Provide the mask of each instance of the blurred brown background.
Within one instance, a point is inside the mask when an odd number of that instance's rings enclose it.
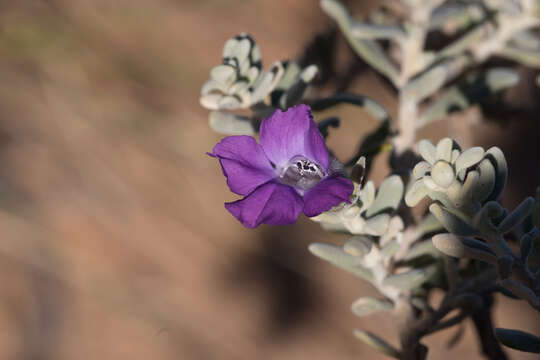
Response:
[[[295,226],[244,229],[222,206],[236,197],[227,188],[217,162],[205,155],[221,137],[207,127],[207,111],[198,106],[199,91],[211,67],[219,63],[224,41],[238,32],[247,31],[259,42],[266,65],[277,59],[300,57],[314,36],[332,26],[314,0],[288,1],[196,0],[19,0],[0,3],[0,359],[380,359],[379,355],[352,337],[354,327],[367,328],[397,343],[394,324],[388,315],[357,318],[348,309],[357,297],[376,292],[361,281],[312,257],[305,248],[313,241],[341,241],[340,236],[323,233],[316,224],[302,218]],[[461,133],[455,119],[430,127],[424,135],[436,140],[446,133],[485,145],[500,144],[510,160],[510,187],[504,199],[510,207],[535,189],[540,166],[532,170],[518,165],[539,153],[534,133],[529,130],[534,119],[522,118],[503,124],[474,125]],[[329,144],[341,158],[351,154],[361,136],[377,125],[360,110],[346,107],[337,109],[344,125],[330,135]],[[361,73],[344,87],[373,97],[395,112],[394,96],[375,75],[355,62],[341,38],[339,60]],[[539,317],[520,302],[498,299],[495,325],[540,332]],[[453,329],[427,339],[431,359],[474,358],[480,357],[472,328],[467,322],[465,340],[450,351],[445,347]],[[533,105],[538,97],[528,81],[508,96]],[[384,158],[379,159],[372,177],[378,183],[385,175]],[[510,351],[513,359],[532,359],[536,357]],[[363,12],[369,6],[359,2],[357,11]],[[320,87],[313,90],[323,94],[328,88]]]

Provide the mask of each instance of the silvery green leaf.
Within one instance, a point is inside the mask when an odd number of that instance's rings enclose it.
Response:
[[[305,91],[307,88],[309,83],[313,78],[316,74],[318,70],[317,66],[311,65],[302,71],[299,78],[282,96],[280,102],[283,109],[286,109],[294,105],[299,103],[303,96]]]
[[[535,68],[540,68],[540,50],[523,49],[516,46],[509,45],[502,48],[497,54],[500,55],[508,59],[510,59],[527,66]]]
[[[324,12],[336,22],[350,45],[359,56],[374,68],[393,81],[398,78],[398,72],[395,66],[388,58],[378,44],[370,40],[362,40],[356,39],[352,30],[353,21],[348,12],[342,4],[335,0],[322,0],[320,4]]]
[[[506,346],[518,350],[531,353],[540,353],[540,338],[529,333],[523,331],[511,329],[499,328],[495,328],[495,335],[500,342]]]
[[[262,67],[262,56],[261,52],[259,48],[255,42],[253,42],[253,45],[251,53],[251,63],[252,65],[257,67],[260,70]]]
[[[344,244],[343,248],[345,252],[351,255],[361,257],[367,254],[371,251],[372,245],[372,241],[367,237],[358,235],[352,237]]]
[[[497,265],[499,276],[502,279],[507,279],[510,275],[512,271],[514,260],[512,256],[510,255],[503,255],[497,259]]]
[[[492,92],[497,92],[504,89],[514,86],[519,82],[519,76],[515,70],[507,68],[493,68],[488,71],[486,75],[486,83],[489,88]]]
[[[394,239],[401,238],[399,235],[403,231],[404,227],[403,221],[401,217],[395,214],[390,220],[387,231],[379,238],[379,246],[381,247],[386,245],[389,241]]]
[[[436,257],[440,256],[440,252],[434,246],[431,239],[427,239],[419,242],[411,247],[409,249],[403,259],[406,261],[425,255],[431,255]]]
[[[224,96],[219,99],[218,104],[218,109],[222,109],[231,110],[238,109],[242,104],[238,97],[234,96]]]
[[[507,179],[507,174],[508,172],[506,160],[502,151],[497,147],[492,147],[486,151],[486,157],[493,159],[496,175],[495,180],[496,178],[494,189],[486,200],[497,200],[500,195],[504,189]]]
[[[433,167],[431,171],[431,176],[437,185],[441,187],[446,189],[451,185],[455,178],[455,174],[453,169],[451,165],[444,161],[438,161]]]
[[[496,181],[496,175],[495,168],[490,160],[486,159],[483,159],[478,166],[479,178],[476,186],[476,190],[473,194],[473,200],[482,202],[486,200],[494,190]]]
[[[238,63],[238,74],[239,72],[238,80],[244,78],[250,68],[250,65],[249,58],[246,58],[244,59]]]
[[[461,170],[466,169],[478,163],[483,159],[484,153],[484,149],[481,147],[473,147],[466,150],[458,156],[455,162],[455,168],[456,172],[460,172]]]
[[[356,300],[351,306],[351,311],[356,315],[361,317],[365,316],[370,315],[377,312],[390,310],[393,308],[393,304],[390,300],[386,299],[379,299],[372,297],[363,297]]]
[[[217,82],[224,84],[230,84],[235,81],[234,80],[236,77],[236,70],[232,66],[226,65],[219,65],[211,69],[210,74],[211,79]]]
[[[398,241],[394,239],[388,242],[380,251],[382,256],[387,258],[391,257],[396,254],[399,249],[400,249],[400,245]]]
[[[394,287],[399,289],[405,291],[411,290],[420,286],[424,283],[432,279],[436,273],[437,269],[437,265],[430,265],[423,268],[417,268],[401,273],[389,276],[383,280],[383,286],[389,286]]]
[[[503,234],[508,232],[523,221],[531,212],[534,204],[534,200],[532,197],[528,197],[508,215],[501,222],[498,227],[499,232]]]
[[[466,256],[466,248],[461,241],[457,236],[449,233],[439,234],[433,236],[432,240],[433,244],[438,250],[447,255],[452,257],[461,258]]]
[[[437,161],[436,150],[435,146],[429,141],[424,139],[418,143],[418,150],[420,154],[426,161],[432,165]]]
[[[401,356],[399,351],[391,345],[384,340],[379,337],[368,331],[362,330],[357,328],[354,332],[355,337],[359,338],[361,340],[366,344],[375,350],[379,352],[395,358],[400,360]]]
[[[215,131],[219,133],[231,135],[254,135],[255,131],[253,127],[249,118],[238,115],[231,113],[226,113],[218,111],[212,111],[209,115],[209,123],[211,128]]]
[[[459,55],[467,50],[474,44],[479,42],[485,35],[485,29],[479,26],[467,32],[459,38],[448,45],[439,51],[436,58],[440,59],[449,57]]]
[[[318,221],[323,229],[326,231],[330,232],[341,233],[346,233],[348,234],[349,232],[348,228],[342,223],[327,222],[323,221]]]
[[[236,47],[238,41],[236,38],[232,38],[230,39],[229,39],[225,42],[222,54],[223,57],[232,57],[233,55],[234,48]],[[239,35],[244,35],[243,33]]]
[[[402,90],[404,96],[412,101],[420,102],[427,97],[431,95],[443,85],[447,77],[447,69],[443,64],[438,66],[435,66],[425,72],[409,82]]]
[[[360,200],[362,203],[361,212],[370,207],[372,204],[375,198],[375,189],[374,185],[372,181],[368,181],[364,187],[362,189],[360,195]]]
[[[429,190],[421,179],[414,182],[408,191],[405,197],[405,202],[410,208],[416,205],[428,194]]]
[[[302,70],[299,76],[302,81],[306,83],[310,83],[315,77],[317,74],[319,70],[317,66],[315,65],[310,65],[308,66]]]
[[[237,94],[243,92],[247,92],[248,86],[249,88],[249,83],[246,81],[237,81],[229,87],[227,93],[231,95]]]
[[[442,204],[444,207],[449,208],[453,208],[455,212],[456,210],[453,203],[449,198],[447,194],[437,191],[430,191],[429,193],[428,191],[428,196],[431,200],[436,201]]]
[[[400,177],[396,175],[393,175],[386,178],[380,185],[375,198],[373,202],[366,212],[366,217],[370,217],[384,211],[395,211],[398,207],[402,199],[404,188],[403,182]]]
[[[417,225],[415,230],[418,235],[416,236],[421,236],[438,231],[443,230],[443,226],[441,224],[436,218],[436,217],[429,213],[425,215]]]
[[[404,31],[400,28],[396,26],[386,25],[382,25],[356,22],[351,25],[351,33],[355,38],[360,39],[401,39],[405,37]]]
[[[440,190],[438,185],[435,182],[431,176],[424,176],[422,179],[422,180],[424,184],[429,190],[434,191],[436,192]]]
[[[455,164],[457,160],[461,154],[461,151],[458,149],[454,149],[452,150],[451,163],[454,164]],[[457,170],[456,172],[458,172]]]
[[[315,255],[353,274],[369,281],[373,278],[373,276],[370,270],[357,264],[357,258],[345,252],[341,247],[322,243],[315,243],[308,246],[309,251]]]
[[[466,242],[454,235],[446,233],[447,234],[437,234],[432,238],[433,244],[438,250],[447,255],[452,257],[461,258],[465,257],[480,260],[489,263],[494,264],[498,261],[491,251],[486,251],[466,245]],[[477,240],[469,239],[469,243]]]
[[[430,164],[426,161],[422,161],[418,163],[417,163],[413,169],[413,176],[416,180],[420,178],[430,171],[431,171],[431,164]]]
[[[244,33],[240,33],[226,42],[224,46],[222,56],[226,62],[230,58],[235,58],[237,63],[244,61],[251,54],[251,60],[255,62],[260,60],[261,56],[258,47],[252,38],[248,34]]]
[[[224,95],[215,93],[212,93],[201,96],[199,100],[201,105],[206,108],[210,110],[218,110],[219,108],[219,102],[223,96]]]
[[[478,235],[478,230],[468,223],[453,213],[448,210],[447,208],[443,207],[436,203],[430,204],[429,210],[446,229],[450,232],[457,235],[462,236],[474,236]]]
[[[471,105],[465,94],[457,87],[452,87],[446,90],[427,107],[422,114],[418,122],[422,125],[416,127],[422,127],[424,125],[445,117],[452,111],[463,110],[467,108]]]
[[[516,84],[517,76],[514,70],[503,68],[495,68],[483,73],[478,73],[466,78],[455,85],[447,89],[426,108],[417,122],[417,128],[421,128],[425,125],[445,117],[451,113],[467,109],[474,104],[481,102],[483,99],[490,98],[496,93]]]
[[[212,79],[210,79],[202,86],[201,91],[201,95],[203,96],[217,91],[218,92],[224,93],[228,90],[228,85],[222,83]]]
[[[237,59],[239,63],[247,59],[252,47],[252,43],[250,38],[249,37],[240,35],[235,38],[237,41],[235,46],[231,48],[231,52],[228,56],[237,58]]]
[[[284,63],[284,72],[279,82],[276,86],[276,90],[277,89],[285,90],[289,88],[297,81],[300,74],[302,70],[299,65],[292,61],[287,61],[289,62]]]
[[[283,73],[283,67],[280,61],[273,63],[269,71],[259,78],[253,85],[254,90],[252,94],[252,103],[255,104],[259,102],[264,100],[267,95],[273,90],[279,81]]]
[[[309,246],[310,252],[319,257],[323,259],[339,266],[354,266],[358,263],[357,259],[353,256],[345,252],[342,247],[329,244],[321,243],[314,243]]]
[[[459,208],[468,206],[470,209],[473,205],[473,198],[474,194],[478,189],[479,176],[480,176],[478,171],[471,171],[467,173],[465,181],[461,187],[460,192],[459,200],[459,204],[455,204]],[[478,205],[478,209],[474,210],[479,210],[480,205]]]
[[[439,141],[436,147],[436,156],[437,160],[444,160],[442,161],[450,162],[452,157],[452,153],[453,143],[452,139],[448,138],[444,138]]]
[[[379,236],[383,235],[388,229],[390,219],[390,215],[386,214],[379,214],[369,219],[365,220],[365,226],[364,230],[366,234],[370,235]]]
[[[434,10],[429,20],[429,30],[442,29],[450,25],[458,30],[467,28],[472,24],[480,20],[483,16],[484,11],[482,9],[478,4],[472,3],[474,4],[455,2],[445,2]]]
[[[540,40],[536,34],[532,31],[528,30],[524,30],[514,35],[512,39],[512,43],[515,43],[518,47],[526,49],[532,49],[530,50],[540,49]]]

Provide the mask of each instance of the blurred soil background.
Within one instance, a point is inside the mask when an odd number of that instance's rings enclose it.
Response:
[[[356,297],[376,293],[369,285],[309,255],[306,245],[316,241],[343,241],[342,237],[322,232],[318,225],[302,217],[295,226],[278,227],[262,226],[255,231],[243,228],[222,206],[236,197],[228,190],[217,162],[205,155],[222,136],[209,130],[206,111],[198,105],[199,92],[212,66],[219,64],[224,40],[244,30],[252,34],[262,49],[264,64],[287,58],[327,62],[328,67],[310,95],[327,93],[337,88],[369,95],[395,112],[395,96],[382,80],[355,58],[314,0],[284,1],[208,0],[19,0],[0,3],[0,359],[378,359],[382,357],[352,337],[354,327],[370,329],[397,344],[395,324],[388,315],[357,318],[348,309]],[[490,105],[488,124],[478,124],[478,108],[429,127],[422,135],[436,141],[447,133],[466,144],[498,145],[506,152],[510,167],[510,182],[503,201],[511,208],[540,184],[538,160],[538,90],[532,86],[532,73],[525,71],[520,86],[504,95],[510,102],[530,108],[525,114],[506,113]],[[352,154],[360,139],[377,124],[362,111],[351,107],[336,108],[343,126],[330,134],[329,145],[342,160]],[[445,347],[455,328],[427,338],[431,359],[476,359],[481,357],[471,324],[467,322],[463,341],[450,351]],[[540,318],[522,302],[497,298],[496,325],[540,333]],[[336,40],[337,61],[304,52],[317,34]],[[378,183],[387,175],[384,156],[377,160],[371,178]],[[532,359],[537,357],[509,350],[512,359]],[[364,13],[373,3],[357,2],[356,13]]]

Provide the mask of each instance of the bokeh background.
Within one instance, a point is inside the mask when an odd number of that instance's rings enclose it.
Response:
[[[265,64],[285,58],[323,62],[326,70],[310,95],[321,95],[339,88],[372,96],[395,114],[395,99],[391,90],[353,55],[314,0],[280,1],[210,0],[21,0],[0,2],[0,359],[380,359],[379,355],[352,337],[352,328],[367,328],[397,344],[394,322],[385,314],[357,319],[348,308],[357,297],[376,292],[369,285],[309,255],[306,245],[315,241],[340,242],[344,238],[321,231],[318,225],[302,217],[295,226],[244,228],[224,210],[223,203],[236,198],[227,189],[217,162],[205,155],[222,136],[209,130],[206,111],[198,105],[199,91],[211,67],[219,63],[224,40],[244,30],[252,34],[261,47]],[[527,111],[502,110],[493,103],[486,107],[488,122],[482,122],[478,107],[425,129],[421,135],[436,140],[449,133],[464,144],[500,145],[510,162],[510,182],[502,201],[510,208],[540,184],[537,110],[539,94],[532,72],[523,68],[521,85],[503,95],[507,101]],[[362,136],[377,125],[360,110],[341,106],[334,111],[342,118],[342,128],[331,133],[329,145],[341,159],[351,155]],[[523,303],[497,297],[495,325],[540,333],[540,318]],[[445,347],[455,328],[427,338],[431,359],[478,358],[480,354],[471,324],[467,321],[464,339],[450,351]],[[378,184],[387,172],[384,155],[377,160],[371,178]],[[374,3],[348,1],[357,14],[365,13]],[[508,350],[513,359],[534,359],[534,356]],[[321,52],[329,42],[334,48]]]

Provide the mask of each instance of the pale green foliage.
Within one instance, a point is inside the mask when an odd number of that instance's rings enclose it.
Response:
[[[201,89],[201,104],[210,110],[209,124],[216,132],[235,135],[256,135],[261,120],[278,110],[303,102],[309,104],[315,113],[340,104],[359,106],[380,122],[376,129],[366,137],[345,167],[356,186],[350,204],[344,203],[312,219],[326,230],[346,234],[347,238],[338,244],[314,243],[308,249],[315,255],[371,283],[381,293],[381,297],[360,297],[350,306],[353,313],[362,317],[382,311],[408,320],[400,328],[401,346],[399,350],[369,331],[356,330],[354,335],[374,350],[396,358],[425,360],[427,348],[419,342],[424,336],[459,323],[476,311],[485,310],[485,296],[498,291],[515,298],[522,298],[540,312],[540,270],[530,265],[530,255],[540,242],[540,186],[534,198],[527,198],[511,212],[498,203],[509,176],[505,155],[498,147],[461,149],[451,138],[444,138],[435,144],[422,139],[414,149],[416,131],[453,113],[466,110],[517,84],[520,76],[513,67],[491,67],[485,63],[493,56],[499,56],[529,67],[540,68],[540,39],[534,31],[540,24],[540,2],[536,0],[485,0],[474,2],[451,0],[401,0],[382,5],[383,10],[376,10],[363,20],[357,19],[337,0],[320,0],[321,9],[335,22],[356,55],[387,79],[397,92],[397,119],[392,121],[387,111],[377,102],[367,97],[353,94],[333,94],[327,97],[306,100],[303,96],[318,70],[314,64],[303,69],[293,61],[273,63],[268,71],[264,72],[259,47],[249,36],[242,34],[227,41],[223,50],[223,64],[212,69],[209,80]],[[377,190],[373,181],[364,182],[366,163],[390,146],[394,149],[391,158],[392,174],[384,179]],[[525,351],[538,351],[538,338],[515,330],[497,329],[496,335],[503,344]],[[425,40],[434,30],[452,40],[437,51],[425,50]],[[415,149],[422,159],[411,170],[399,168],[401,156]],[[401,203],[402,198],[409,208],[428,198],[430,212],[417,218]],[[340,119],[332,117],[318,121],[321,132],[325,138],[330,127],[339,127]],[[440,288],[446,293],[437,308],[430,306],[429,295],[432,288]],[[511,235],[519,240],[519,254],[507,243]],[[249,115],[230,112],[238,109],[250,109]],[[405,195],[404,179],[408,183]]]
[[[316,66],[312,65],[302,69],[294,62],[274,62],[266,73],[262,67],[262,58],[260,48],[249,35],[242,33],[228,40],[224,45],[222,59],[223,63],[214,67],[210,72],[210,79],[202,86],[200,101],[201,105],[210,110],[209,121],[210,125],[216,132],[233,135],[254,135],[261,119],[270,115],[275,107],[285,109],[299,103],[308,85],[316,75],[318,70]],[[229,112],[237,109],[250,109],[254,112],[252,117],[248,117]],[[273,92],[280,94],[276,104],[270,104],[269,100]]]
[[[540,276],[534,274],[527,261],[535,240],[540,238],[540,230],[534,227],[521,235],[519,257],[509,246],[504,235],[517,229],[530,216],[534,217],[538,201],[531,197],[527,198],[511,212],[503,208],[496,200],[504,188],[507,176],[507,166],[503,153],[497,148],[492,148],[485,152],[477,147],[460,152],[452,140],[444,138],[436,146],[425,140],[420,141],[418,149],[425,161],[418,163],[412,173],[416,179],[405,198],[408,205],[413,207],[421,199],[419,193],[429,197],[434,201],[428,209],[450,233],[433,236],[433,243],[436,248],[447,255],[458,258],[467,257],[489,263],[496,267],[503,286],[515,295],[528,301],[530,305],[540,311],[540,294],[535,292],[540,283]],[[482,238],[485,243],[468,237],[472,236]]]
[[[480,147],[473,147],[462,152],[457,144],[447,137],[438,142],[436,147],[427,140],[419,141],[418,150],[424,161],[418,163],[413,170],[413,176],[415,181],[411,186],[405,198],[407,205],[415,206],[425,195],[442,204],[431,211],[440,220],[444,217],[457,224],[460,220],[466,223],[466,219],[478,211],[487,200],[497,199],[506,183],[507,171],[506,162],[500,150],[495,147],[485,151]],[[471,232],[463,226],[463,232]],[[453,221],[454,216],[458,218]]]

